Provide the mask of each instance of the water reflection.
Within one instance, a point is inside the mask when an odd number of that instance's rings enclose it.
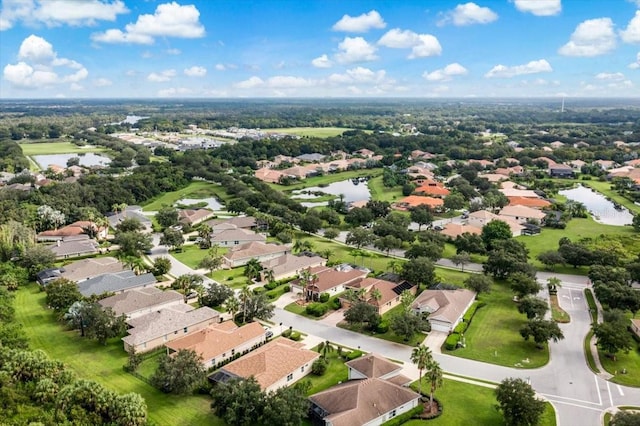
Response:
[[[63,154],[34,155],[33,158],[43,170],[44,170],[53,165],[64,167],[66,167],[68,160],[75,157],[79,158],[79,164],[82,166],[88,167],[101,165],[106,166],[112,161],[108,156],[87,152],[89,153]]]
[[[564,196],[568,199],[582,203],[590,212],[595,220],[600,223],[611,225],[622,226],[631,224],[634,216],[625,208],[616,209],[613,202],[609,201],[605,196],[598,192],[593,191],[589,188],[580,185],[575,188],[568,190],[562,190],[558,193]]]
[[[312,200],[325,194],[337,196],[342,194],[346,203],[358,201],[366,201],[370,199],[370,192],[366,181],[361,181],[357,179],[350,179],[332,183],[325,187],[314,186],[299,190],[292,191],[292,198],[297,199]],[[326,205],[326,202],[315,202],[309,201],[300,204],[310,207]]]
[[[223,206],[217,199],[213,197],[198,199],[185,198],[179,199],[175,204],[180,204],[186,206],[194,205],[198,204],[199,206],[202,202],[207,204],[203,207],[213,210],[224,210]]]

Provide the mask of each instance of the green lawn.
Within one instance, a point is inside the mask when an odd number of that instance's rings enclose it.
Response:
[[[180,198],[190,198],[199,199],[211,197],[215,197],[221,201],[225,200],[225,191],[221,186],[208,182],[200,181],[191,182],[187,187],[176,191],[167,192],[160,196],[155,198],[147,204],[143,206],[143,211],[156,211],[160,209],[165,205],[174,205]]]
[[[402,191],[400,187],[390,188],[385,187],[382,182],[382,176],[378,176],[369,180],[368,185],[371,195],[371,199],[378,201],[387,201],[391,203],[401,199],[404,197]]]
[[[24,155],[27,156],[39,155],[56,154],[100,152],[103,152],[107,149],[98,146],[88,145],[84,147],[80,147],[67,141],[63,142],[54,142],[32,143],[20,143]]]
[[[200,247],[196,244],[184,245],[181,252],[171,252],[171,255],[179,261],[183,263],[193,269],[199,269],[198,265],[201,260],[208,255],[208,250],[199,248]],[[229,250],[226,248],[218,248],[218,255],[223,255]]]
[[[344,132],[350,130],[354,130],[349,128],[335,127],[321,127],[317,128],[313,127],[294,127],[292,128],[282,128],[262,129],[263,132],[268,132],[288,134],[300,136],[304,137],[305,136],[311,137],[324,138],[336,136],[340,135]],[[369,133],[372,131],[365,131]]]
[[[627,354],[620,352],[616,355],[616,361],[614,361],[601,350],[598,351],[601,364],[605,370],[614,376],[611,380],[612,382],[629,386],[640,387],[640,344],[634,341],[634,348]],[[626,370],[626,374],[622,374],[622,370]]]
[[[442,405],[443,411],[440,417],[430,420],[411,420],[403,424],[409,426],[424,426],[428,425],[455,426],[465,426],[469,425],[480,426],[496,426],[505,424],[501,413],[495,409],[497,403],[493,389],[486,387],[462,382],[446,378],[442,387],[436,390],[434,395]],[[552,426],[556,425],[554,408],[547,402],[539,426]],[[423,379],[422,390],[424,394],[429,394],[430,384]],[[412,389],[417,390],[417,381],[412,384]]]
[[[335,348],[334,351],[327,354],[328,365],[325,374],[321,376],[317,376],[312,373],[304,378],[303,380],[311,382],[311,387],[307,393],[307,395],[311,395],[327,389],[341,382],[346,382],[348,378],[348,369],[342,358],[337,355]],[[317,347],[312,350],[317,351]]]
[[[486,306],[478,309],[465,335],[466,347],[444,352],[451,355],[509,367],[530,368],[535,368],[545,365],[549,359],[548,346],[541,350],[536,348],[533,340],[525,341],[518,332],[526,322],[526,316],[518,313],[516,305],[512,300],[512,292],[505,284],[494,284],[491,293],[480,295],[479,299],[485,302]]]
[[[619,194],[614,190],[613,190],[610,182],[594,180],[590,180],[586,181],[580,181],[581,184],[594,189],[606,196],[635,213],[640,213],[640,207],[628,199]]]
[[[310,177],[291,185],[269,184],[272,188],[285,192],[289,192],[293,190],[302,189],[316,186],[327,185],[332,183],[350,179],[357,177],[368,176],[378,176],[382,174],[382,168],[375,168],[373,169],[352,170],[336,173],[331,173],[318,176]]]
[[[244,274],[244,266],[239,267],[231,269],[220,269],[208,275],[214,280],[222,284],[224,284],[232,288],[236,289],[244,287],[247,283],[247,278]]]
[[[122,369],[128,360],[120,339],[113,339],[105,345],[101,345],[94,341],[80,338],[77,331],[66,331],[56,322],[52,313],[45,306],[45,293],[40,291],[37,285],[33,284],[16,292],[15,308],[17,321],[23,325],[23,331],[29,340],[31,348],[44,350],[51,358],[62,361],[72,369],[78,376],[96,381],[115,391],[122,393],[133,392],[139,393],[146,401],[150,420],[158,425],[225,425],[222,421],[214,416],[210,409],[210,398],[203,396],[177,396],[164,394]]]

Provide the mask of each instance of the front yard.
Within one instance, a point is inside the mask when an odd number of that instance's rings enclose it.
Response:
[[[602,365],[605,370],[614,376],[611,380],[612,382],[629,386],[640,387],[640,345],[634,340],[634,348],[628,353],[619,352],[616,356],[616,361],[614,361],[601,350],[598,351],[599,358]]]
[[[173,251],[170,253],[174,258],[188,266],[193,269],[199,269],[198,265],[200,261],[208,255],[208,249],[202,249],[196,244],[189,244],[182,247],[181,251]],[[220,257],[229,250],[226,248],[219,248],[217,252]]]

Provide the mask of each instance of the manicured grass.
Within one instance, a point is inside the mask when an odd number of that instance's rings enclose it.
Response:
[[[369,180],[368,185],[371,195],[371,199],[378,201],[387,201],[391,203],[399,200],[404,197],[402,193],[401,187],[389,188],[385,187],[382,182],[382,176],[378,176]]]
[[[187,187],[179,190],[165,193],[143,206],[143,211],[158,211],[165,205],[174,205],[179,199],[186,198],[203,199],[201,198],[215,197],[222,202],[225,198],[225,193],[224,188],[213,183],[201,181],[191,182]]]
[[[199,269],[198,265],[201,260],[208,255],[208,249],[202,249],[196,244],[191,245],[184,245],[181,252],[171,252],[171,255],[179,261],[183,263],[193,269]],[[227,252],[228,248],[218,248],[218,255],[222,255]]]
[[[248,280],[244,273],[244,266],[239,267],[231,269],[220,269],[212,273],[214,274],[208,274],[212,279],[222,284],[224,284],[232,288],[237,289],[241,288],[247,285]]]
[[[303,380],[311,382],[311,387],[307,393],[307,395],[311,395],[327,389],[341,382],[346,382],[348,378],[348,369],[343,360],[337,353],[335,347],[333,351],[327,353],[327,359],[328,364],[326,372],[321,376],[317,376],[312,373],[304,378]],[[316,346],[313,350],[319,352]]]
[[[62,142],[25,143],[19,143],[25,156],[56,154],[78,153],[101,152],[107,151],[102,147],[90,145],[86,145],[85,147],[81,147],[66,141]]]
[[[536,348],[533,340],[525,341],[518,332],[527,322],[525,315],[518,313],[516,305],[512,300],[512,291],[504,284],[495,284],[490,294],[481,294],[479,300],[484,301],[487,305],[478,309],[465,335],[466,347],[444,352],[452,355],[510,367],[529,368],[535,368],[545,365],[549,359],[548,346],[541,350]]]
[[[593,332],[594,331],[590,330],[585,337],[583,344],[583,349],[586,357],[587,363],[589,367],[594,373],[599,374],[601,370],[597,366],[594,359],[590,344],[591,340],[593,336]]]
[[[580,181],[581,184],[594,189],[606,196],[610,198],[614,201],[628,209],[635,214],[640,213],[640,206],[636,205],[630,200],[619,194],[614,190],[613,190],[610,182],[601,181],[595,180],[589,180],[587,181]]]
[[[382,174],[382,169],[380,168],[370,169],[352,170],[336,173],[331,173],[318,176],[310,177],[291,185],[269,184],[272,188],[285,192],[288,192],[294,190],[317,186],[326,185],[333,183],[358,177],[369,176],[375,177]]]
[[[462,382],[450,379],[445,379],[442,387],[436,390],[434,396],[442,404],[443,412],[440,417],[430,420],[410,420],[403,425],[420,426],[434,425],[449,426],[465,426],[473,424],[475,426],[496,426],[505,424],[501,413],[495,409],[497,402],[492,388]],[[547,403],[539,426],[555,426],[555,413],[551,404]],[[430,384],[423,378],[422,387],[423,393],[429,395]],[[417,390],[417,381],[411,385],[412,389]]]
[[[570,315],[559,306],[557,295],[551,295],[550,298],[551,311],[553,320],[559,323],[570,323]]]
[[[122,368],[128,361],[120,339],[113,339],[105,345],[101,345],[94,341],[80,338],[77,331],[65,331],[61,325],[55,321],[53,313],[45,307],[45,293],[40,291],[37,285],[33,284],[16,292],[15,308],[17,321],[23,324],[23,330],[30,343],[31,348],[44,350],[51,358],[62,361],[80,377],[94,380],[115,391],[122,393],[137,392],[147,401],[149,419],[156,425],[225,425],[222,421],[213,415],[210,408],[210,398],[203,396],[176,396],[162,393],[145,382],[126,372]]]
[[[616,361],[614,361],[603,352],[600,349],[598,352],[601,364],[605,370],[614,376],[611,380],[612,382],[629,386],[640,387],[640,345],[634,341],[634,348],[628,353],[619,352],[616,356]],[[623,370],[627,370],[625,374],[621,374]]]
[[[341,135],[343,132],[354,129],[339,127],[321,127],[317,128],[313,127],[295,127],[291,128],[284,128],[262,129],[263,132],[279,133],[295,135],[304,137],[305,136],[311,137],[324,138],[336,136]],[[365,132],[371,133],[371,131],[367,131]]]
[[[626,237],[635,238],[633,228],[628,226],[616,226],[600,224],[591,219],[582,219],[579,218],[570,220],[564,230],[557,229],[543,228],[539,235],[531,236],[524,236],[516,237],[517,240],[525,244],[529,250],[529,260],[540,269],[545,270],[545,266],[537,260],[537,255],[545,251],[553,250],[557,250],[559,240],[563,237],[568,237],[571,241],[576,242],[583,238],[595,238],[604,235],[608,236],[613,235],[618,235],[622,237]],[[564,266],[559,265],[555,267],[554,272],[562,273],[586,275],[588,270],[587,267],[574,268],[568,265]]]
[[[592,323],[596,321],[597,321],[597,306],[594,297],[593,293],[590,288],[585,288],[584,291],[586,301],[588,305],[592,322]]]

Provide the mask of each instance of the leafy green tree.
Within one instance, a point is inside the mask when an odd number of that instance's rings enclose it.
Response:
[[[428,322],[419,315],[417,315],[410,311],[404,311],[391,317],[390,327],[396,335],[403,337],[405,342],[409,341],[416,333],[428,330]]]
[[[565,262],[565,258],[561,255],[559,251],[555,250],[549,250],[538,254],[537,259],[551,270],[553,270],[555,266],[559,264],[564,266]]]
[[[212,273],[218,268],[222,265],[222,258],[219,256],[211,257],[213,256],[205,256],[198,264],[199,269],[200,268],[207,269]]]
[[[435,268],[434,264],[430,259],[423,257],[419,257],[417,258],[411,259],[403,264],[401,274],[401,278],[413,284],[422,285],[429,287],[435,283]]]
[[[99,304],[95,302],[78,301],[71,305],[64,317],[72,328],[81,330],[81,336],[94,339],[104,345],[110,338],[123,336],[126,331],[126,325],[124,316],[117,317],[111,308],[104,308]]]
[[[609,423],[610,426],[636,426],[640,425],[640,412],[635,412],[624,410],[620,410],[614,415]]]
[[[262,418],[260,423],[264,425],[271,425],[294,426],[301,425],[307,417],[309,409],[309,401],[306,395],[308,390],[310,389],[310,385],[305,386],[304,383],[298,383],[293,386],[278,388],[276,391],[270,392],[266,395],[266,401]]]
[[[179,220],[179,215],[178,211],[175,207],[169,206],[163,206],[158,212],[157,210],[155,217],[158,223],[163,229],[166,228],[177,225]]]
[[[482,254],[486,254],[486,248],[483,241],[481,236],[476,234],[466,232],[461,235],[457,236],[453,243],[456,248],[457,253],[464,252]]]
[[[621,351],[628,353],[633,347],[633,341],[631,335],[627,329],[626,320],[622,321],[617,321],[606,321],[592,326],[594,334],[596,338],[597,346],[604,351],[615,361],[616,359],[616,354]]]
[[[461,268],[461,272],[464,272],[464,266],[469,263],[470,263],[471,259],[470,254],[466,252],[462,251],[451,257],[451,260],[454,265],[462,267]]]
[[[433,360],[433,356],[429,347],[425,346],[424,344],[420,344],[420,345],[413,349],[410,358],[413,363],[417,366],[419,371],[418,392],[420,394],[422,394],[421,389],[422,382],[423,372],[429,365]]]
[[[300,229],[305,232],[316,233],[322,226],[322,220],[317,214],[307,213],[301,219],[299,223]]]
[[[332,345],[330,341],[327,340],[322,342],[318,345],[318,351],[322,354],[322,358],[325,359],[327,358],[327,354],[332,352],[336,350],[335,349],[333,345]]]
[[[65,278],[59,278],[47,284],[45,288],[47,305],[59,313],[66,312],[73,303],[83,299],[82,295],[79,291],[78,286],[76,283]]]
[[[137,232],[141,231],[145,228],[140,221],[136,218],[131,217],[129,218],[124,218],[120,221],[116,227],[116,232],[124,233],[125,232]]]
[[[275,307],[268,299],[265,293],[260,293],[256,294],[252,294],[242,300],[241,303],[242,310],[244,314],[243,322],[251,321],[255,318],[265,321],[273,317]]]
[[[527,342],[531,336],[532,337],[538,348],[542,349],[545,342],[552,340],[556,342],[565,338],[558,325],[554,320],[530,319],[520,331],[520,333]]]
[[[465,203],[465,198],[461,193],[453,192],[444,198],[444,208],[450,211],[453,210],[459,210],[463,208]]]
[[[323,236],[328,239],[334,239],[339,236],[339,230],[335,228],[329,228],[325,229]]]
[[[374,235],[370,230],[363,228],[354,228],[347,234],[345,242],[350,245],[355,245],[357,249],[359,249],[364,246],[368,245],[372,243],[374,239]]]
[[[520,272],[534,276],[535,274],[535,269],[527,263],[528,259],[528,251],[524,244],[515,240],[495,240],[493,244],[494,248],[489,253],[487,260],[483,266],[484,272],[492,274],[496,278],[505,279],[515,272]]]
[[[409,209],[410,213],[410,217],[412,221],[418,224],[418,228],[419,232],[423,225],[428,225],[432,223],[434,219],[433,213],[430,207],[426,205],[422,204],[418,206]]]
[[[117,232],[113,241],[113,243],[119,246],[119,253],[124,257],[130,256],[133,257],[139,257],[144,253],[149,251],[153,246],[151,236],[134,231],[128,232]]]
[[[171,228],[165,228],[162,235],[160,239],[160,244],[167,246],[171,250],[175,249],[176,250],[180,250],[184,243],[184,238],[181,231]]]
[[[14,220],[9,220],[8,222],[0,225],[0,261],[5,262],[15,257],[19,257],[29,248],[35,246],[36,236],[34,229]]]
[[[223,284],[212,282],[202,295],[200,303],[205,306],[214,307],[222,305],[225,301],[234,295],[234,291],[229,287]]]
[[[485,275],[481,274],[471,274],[465,279],[464,284],[467,288],[479,294],[484,293],[490,292],[491,288],[492,282],[491,278]]]
[[[28,270],[29,278],[34,279],[37,273],[45,269],[52,267],[56,259],[55,254],[45,246],[34,246],[25,250],[20,260],[20,265]]]
[[[637,232],[640,232],[640,214],[635,214],[632,221],[632,225],[633,229]]]
[[[266,404],[265,395],[262,391],[257,381],[254,377],[249,377],[248,379],[234,378],[223,384],[218,384],[212,388],[211,392],[212,400],[211,407],[217,416],[221,418],[229,425],[244,426],[254,426],[261,417]]]
[[[171,269],[171,262],[169,258],[165,257],[159,257],[154,260],[153,267],[153,271],[152,269],[153,274],[157,276],[161,276],[167,274]]]
[[[502,413],[506,424],[510,426],[534,426],[538,424],[544,410],[545,402],[536,398],[535,392],[531,386],[522,379],[516,378],[507,378],[501,382],[495,390],[496,398],[498,402],[498,407]]]
[[[163,354],[160,359],[158,368],[151,378],[151,381],[154,386],[163,392],[185,395],[191,393],[196,387],[204,382],[205,378],[205,371],[201,363],[201,359],[195,351],[182,349],[173,356]]]
[[[204,278],[200,275],[194,274],[184,274],[176,278],[172,285],[172,287],[176,288],[182,291],[184,295],[184,299],[185,303],[187,302],[189,293],[192,291],[200,292],[202,290],[202,286],[204,282]]]
[[[538,294],[537,293],[542,290],[542,285],[533,277],[521,272],[516,272],[511,274],[508,280],[511,288],[514,292],[520,299],[525,297],[525,296]]]
[[[427,258],[433,261],[437,261],[442,257],[444,246],[443,244],[439,244],[435,242],[421,242],[423,243],[412,244],[410,248],[405,251],[405,257],[409,259],[421,257]]]
[[[387,235],[382,237],[378,238],[374,241],[374,245],[378,250],[386,252],[388,256],[392,249],[397,249],[401,248],[402,244],[402,240],[392,235]]]
[[[412,292],[408,290],[404,290],[400,295],[400,303],[403,308],[404,313],[405,312],[409,312],[411,310],[411,306],[413,303],[416,297]]]
[[[363,301],[358,301],[353,304],[345,312],[344,317],[346,322],[353,325],[362,324],[367,324],[367,327],[371,330],[375,330],[381,321],[381,318],[376,307]]]
[[[536,318],[540,319],[544,318],[545,314],[548,312],[549,308],[547,301],[536,297],[531,295],[521,298],[518,305],[518,312],[526,314],[528,319],[532,319]]]
[[[494,248],[494,242],[497,240],[507,240],[512,238],[512,232],[509,226],[506,222],[499,220],[494,220],[483,226],[482,231],[481,237],[487,249],[490,250]]]

